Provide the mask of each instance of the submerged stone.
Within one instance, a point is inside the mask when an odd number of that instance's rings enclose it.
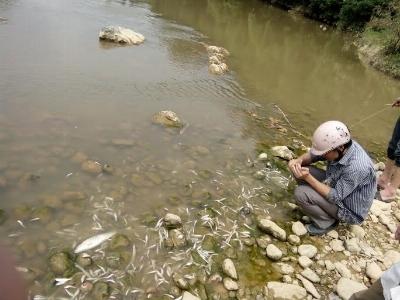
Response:
[[[110,288],[108,284],[104,282],[99,281],[94,284],[91,294],[94,300],[104,300],[109,299],[110,293]]]
[[[165,126],[166,127],[183,127],[183,124],[175,112],[171,111],[161,111],[153,115],[152,119],[153,123]]]
[[[177,215],[171,213],[167,213],[164,217],[164,223],[165,227],[169,228],[170,229],[174,229],[180,227],[182,224],[181,218]]]
[[[102,168],[101,164],[95,161],[89,160],[85,161],[81,164],[81,169],[86,172],[92,174],[99,174],[102,172]]]
[[[68,273],[70,273],[71,269],[74,267],[73,263],[68,254],[63,252],[59,252],[51,256],[49,260],[49,265],[52,272],[59,276],[68,276],[67,272]]]
[[[121,248],[125,248],[129,246],[131,242],[127,236],[123,234],[118,234],[114,235],[109,243],[108,249],[113,250]]]

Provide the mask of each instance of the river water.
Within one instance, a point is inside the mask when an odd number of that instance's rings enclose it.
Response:
[[[91,297],[76,288],[54,287],[47,259],[55,252],[72,248],[85,238],[111,229],[130,237],[130,246],[119,256],[130,256],[132,244],[137,252],[136,269],[126,276],[124,266],[107,263],[108,248],[100,248],[97,265],[105,261],[106,271],[91,274],[93,283],[100,281],[108,282],[112,298],[158,297],[168,290],[169,275],[159,270],[178,270],[190,262],[190,251],[182,250],[171,253],[161,247],[157,222],[167,211],[181,214],[194,250],[199,243],[197,237],[206,233],[196,227],[195,217],[213,206],[213,217],[224,216],[220,231],[222,240],[246,238],[247,233],[237,233],[238,209],[244,205],[274,216],[281,222],[290,221],[290,214],[282,199],[290,200],[291,194],[287,192],[288,176],[280,161],[271,158],[264,182],[254,178],[253,173],[266,165],[254,161],[259,153],[274,145],[304,142],[318,123],[328,119],[339,119],[350,124],[357,139],[375,153],[383,151],[398,112],[390,108],[364,122],[358,123],[383,108],[400,94],[400,84],[362,64],[348,38],[330,29],[323,31],[317,23],[255,1],[182,0],[156,1],[87,1],[1,0],[0,15],[8,20],[0,22],[0,183],[1,207],[6,219],[0,230],[2,242],[12,249],[30,288],[31,295],[51,295],[66,296],[69,292],[82,298]],[[145,44],[129,47],[114,46],[98,42],[98,32],[104,25],[121,25],[142,33],[146,38]],[[222,46],[230,51],[228,74],[218,76],[209,74],[206,44]],[[152,114],[165,109],[174,111],[186,124],[183,130],[170,130],[151,124]],[[113,167],[113,173],[89,174],[80,168],[86,158]],[[244,269],[243,283],[252,286],[255,272],[260,282],[275,275],[265,274],[248,262],[252,271]],[[292,131],[283,113],[296,130]]]

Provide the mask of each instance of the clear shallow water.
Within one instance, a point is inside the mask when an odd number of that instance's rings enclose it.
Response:
[[[70,249],[85,238],[107,230],[115,230],[129,237],[130,243],[123,251],[122,265],[112,265],[106,261],[113,253],[106,245],[97,252],[91,252],[98,265],[108,267],[104,273],[98,266],[92,267],[93,277],[108,282],[115,298],[159,296],[167,292],[171,271],[182,269],[191,261],[190,248],[168,252],[160,241],[159,228],[153,229],[167,210],[182,215],[190,246],[197,252],[210,228],[194,221],[205,214],[222,223],[214,230],[220,242],[227,241],[229,236],[241,242],[248,234],[244,222],[252,223],[240,215],[238,208],[249,204],[255,212],[273,215],[274,220],[284,222],[291,219],[290,211],[282,200],[290,200],[291,196],[286,190],[287,179],[281,163],[271,158],[267,179],[263,182],[253,178],[253,173],[264,167],[263,163],[250,164],[260,151],[272,145],[291,143],[289,136],[272,128],[271,116],[286,126],[281,114],[271,104],[276,103],[284,110],[293,124],[308,136],[317,123],[329,118],[339,118],[351,124],[379,109],[399,92],[398,83],[360,64],[352,48],[347,46],[339,34],[321,31],[317,24],[255,2],[177,1],[120,2],[116,1],[36,1],[0,1],[0,15],[9,21],[0,24],[0,161],[1,208],[9,216],[0,229],[2,239],[15,253],[19,266],[29,268],[25,275],[33,295],[66,295],[63,287],[53,288],[47,260],[50,255],[65,248]],[[380,115],[353,129],[357,139],[379,151],[383,148],[396,114],[392,111],[386,115]],[[101,27],[111,24],[123,25],[146,35],[145,44],[135,47],[115,47],[98,42],[97,35]],[[204,44],[218,44],[232,52],[228,62],[231,71],[225,76],[211,76],[207,70],[208,59]],[[161,128],[151,123],[152,114],[165,109],[174,110],[188,126],[183,132]],[[88,158],[113,167],[113,174],[94,175],[83,172],[76,158],[77,152]],[[255,281],[243,267],[242,285],[252,286],[277,275],[270,274]],[[125,272],[133,244],[138,250],[132,274]],[[222,243],[218,251],[226,252],[229,247]],[[219,211],[211,214],[207,206]]]

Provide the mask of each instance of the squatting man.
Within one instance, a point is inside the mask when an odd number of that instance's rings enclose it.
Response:
[[[310,235],[322,235],[338,226],[339,221],[351,224],[359,224],[363,222],[372,204],[376,191],[377,184],[372,161],[363,148],[355,141],[351,139],[350,133],[346,125],[338,121],[327,121],[319,126],[314,132],[310,151],[295,159],[289,161],[289,168],[299,184],[295,190],[295,200],[304,213],[311,219],[312,223],[306,226]],[[318,161],[327,161],[326,171],[310,165]]]

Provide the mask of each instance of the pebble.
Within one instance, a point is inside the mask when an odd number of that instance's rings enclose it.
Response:
[[[258,157],[258,160],[264,162],[264,161],[268,161],[268,155],[265,153],[260,153]]]
[[[350,280],[351,276],[351,273],[349,269],[343,264],[340,262],[335,262],[334,264],[335,268],[339,273],[342,277],[349,278]]]
[[[181,218],[177,215],[171,213],[167,213],[164,217],[163,221],[165,226],[170,229],[174,229],[180,227],[182,224]]]
[[[234,264],[232,260],[228,258],[224,260],[222,265],[222,269],[225,275],[226,275],[233,279],[237,280],[238,278],[236,269]]]
[[[333,239],[333,240],[329,242],[329,245],[333,251],[338,252],[344,251],[345,249],[343,245],[343,241],[338,239]]]
[[[308,244],[303,244],[298,247],[298,253],[302,256],[307,256],[309,258],[313,258],[317,253],[317,248],[315,246]]]
[[[300,274],[307,279],[314,283],[316,283],[320,282],[320,278],[314,271],[309,268],[307,268],[300,273]]]
[[[361,249],[358,243],[359,241],[357,237],[353,238],[350,239],[346,240],[345,241],[345,246],[348,251],[352,253],[358,253],[362,250]]]
[[[298,274],[296,276],[302,283],[304,287],[314,298],[318,299],[322,298],[321,297],[317,290],[313,284],[313,283],[308,280],[302,276]]]
[[[288,238],[288,242],[293,245],[299,245],[301,242],[300,237],[296,235],[292,234],[293,235],[289,235]]]
[[[281,259],[283,254],[282,251],[273,244],[269,244],[267,247],[266,252],[267,250],[267,256],[271,259],[275,261]]]
[[[307,295],[307,291],[303,288],[298,285],[278,282],[276,282],[271,281],[267,283],[268,293],[268,297],[271,297],[271,299],[290,300],[299,300],[304,299]]]
[[[309,257],[305,256],[300,256],[298,260],[299,263],[301,267],[306,268],[310,267],[313,263],[313,262]]]
[[[235,291],[239,289],[239,287],[236,281],[235,281],[228,277],[227,277],[223,279],[223,284],[225,288],[229,291]]]
[[[303,224],[303,223],[300,222],[299,221],[292,223],[292,230],[294,234],[298,236],[302,236],[306,234],[307,234],[307,230]]]
[[[260,229],[266,233],[270,234],[278,239],[282,241],[286,241],[286,234],[285,230],[278,226],[277,224],[270,220],[264,218],[260,218],[257,220],[257,224]]]
[[[337,231],[335,230],[331,230],[331,231],[327,233],[327,236],[334,239],[338,239],[339,235]]]
[[[380,278],[383,272],[380,267],[379,267],[377,263],[373,262],[371,262],[367,264],[366,270],[366,274],[371,280],[375,281]]]
[[[361,226],[357,225],[351,225],[350,228],[350,232],[354,234],[354,236],[358,238],[359,239],[363,239],[365,235],[365,231],[364,230]]]
[[[337,284],[336,289],[337,292],[340,297],[345,300],[349,300],[352,295],[357,292],[358,292],[367,288],[364,284],[347,278],[340,278]]]
[[[186,291],[183,293],[182,300],[200,300],[200,298],[195,296],[192,294]]]

